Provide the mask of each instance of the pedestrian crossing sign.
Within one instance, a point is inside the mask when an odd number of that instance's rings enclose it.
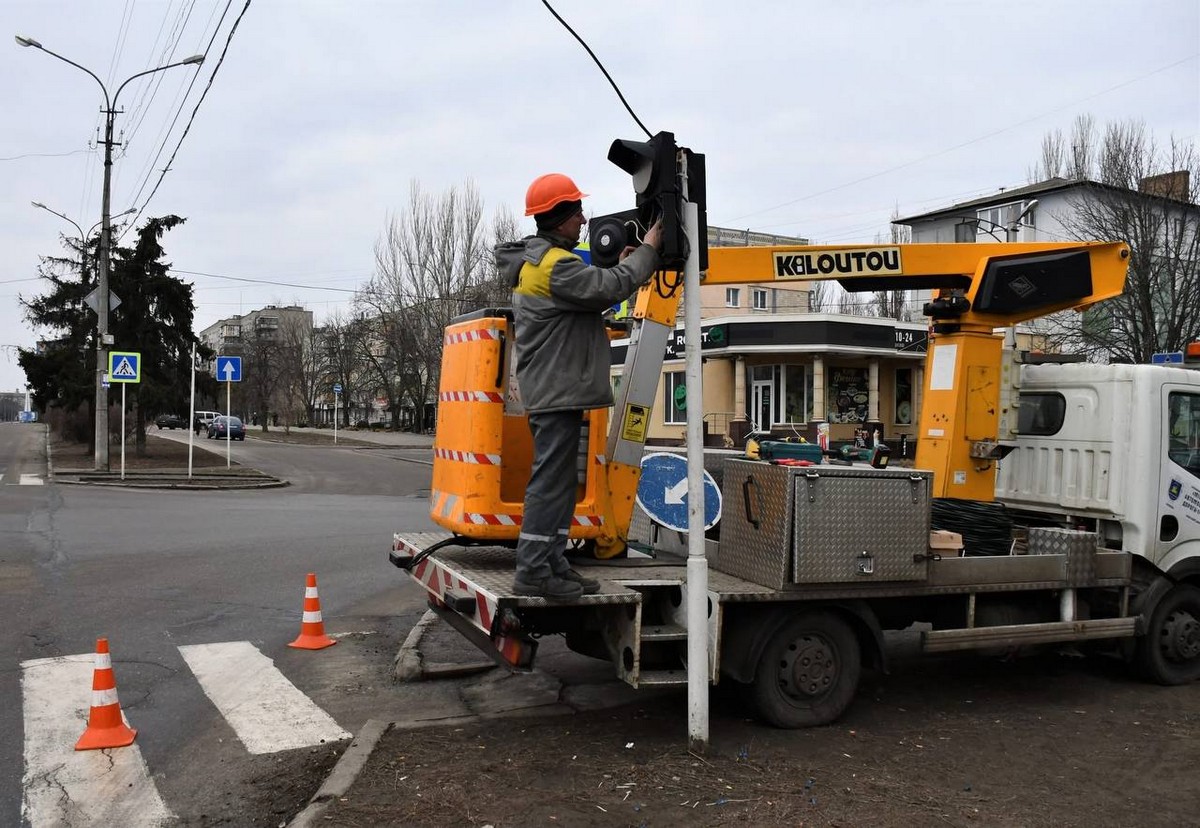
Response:
[[[140,352],[120,352],[114,351],[109,354],[108,378],[110,382],[131,383],[140,383]]]

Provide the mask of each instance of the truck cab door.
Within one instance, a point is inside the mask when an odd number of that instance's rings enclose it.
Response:
[[[1166,385],[1162,389],[1161,427],[1163,432],[1159,444],[1161,448],[1157,505],[1158,517],[1155,542],[1155,561],[1167,571],[1184,559],[1194,557],[1200,562],[1200,392],[1194,387]]]

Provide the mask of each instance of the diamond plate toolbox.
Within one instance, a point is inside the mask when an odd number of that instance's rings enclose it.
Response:
[[[723,513],[720,525],[720,541],[718,555],[711,565],[717,570],[777,590],[790,583],[791,565],[791,520],[793,488],[790,468],[756,461],[730,459],[725,462],[722,489]]]
[[[796,469],[793,478],[793,582],[801,584],[838,583],[857,581],[923,581],[927,576],[932,472],[907,469],[876,469],[865,466],[816,466]]]
[[[931,472],[902,469],[875,469],[865,466],[786,467],[751,461],[728,460],[725,468],[720,550],[715,569],[773,588],[784,588],[790,585],[876,581],[917,581],[926,578],[930,520]]]

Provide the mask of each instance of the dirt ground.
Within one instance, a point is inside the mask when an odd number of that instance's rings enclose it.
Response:
[[[159,469],[186,468],[188,463],[188,444],[155,437],[156,428],[152,426],[147,430],[146,452],[139,456],[132,438],[127,439],[125,463],[126,469]],[[64,442],[57,434],[51,433],[51,451],[53,464],[57,470],[93,468],[94,453],[87,443]],[[193,456],[193,466],[199,468],[224,466],[226,461],[224,455],[207,450],[204,437],[195,440]],[[110,444],[110,468],[119,470],[121,446],[119,442]]]
[[[163,469],[186,468],[188,463],[188,447],[186,443],[158,438],[155,425],[147,428],[145,454],[138,456],[132,437],[127,440],[125,465],[127,469]],[[56,433],[51,436],[52,459],[57,469],[92,468],[94,454],[86,443],[64,442]],[[332,432],[285,432],[282,428],[272,429],[264,434],[259,428],[251,427],[248,431],[248,439],[311,445],[333,445]],[[206,439],[202,434],[194,440],[193,467],[200,468],[225,466],[224,445],[221,441]],[[350,447],[368,447],[374,445],[339,433],[338,445]],[[110,447],[110,468],[118,470],[120,462],[120,442],[114,442]],[[179,430],[169,431],[165,434],[187,434]]]
[[[703,756],[687,752],[687,696],[675,693],[635,707],[563,717],[492,720],[463,726],[388,731],[346,797],[332,804],[320,824],[334,826],[715,826],[735,823],[772,826],[866,826],[984,825],[995,826],[1175,826],[1200,824],[1200,685],[1170,688],[1139,683],[1117,659],[1050,653],[1011,661],[970,656],[906,662],[887,675],[866,675],[856,700],[838,724],[809,730],[779,731],[748,718],[730,687],[716,687],[712,700],[709,751]]]

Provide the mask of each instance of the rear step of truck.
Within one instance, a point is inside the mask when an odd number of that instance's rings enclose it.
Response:
[[[600,592],[561,603],[512,593],[515,557],[513,549],[493,546],[468,546],[472,541],[444,532],[394,534],[390,562],[404,570],[427,591],[431,607],[446,621],[504,667],[531,670],[537,647],[536,637],[526,634],[522,620],[531,613],[552,612],[562,608],[604,610],[624,632],[620,638],[633,655],[629,663],[618,665],[618,675],[634,686],[687,686],[685,669],[641,669],[642,656],[647,652],[685,646],[688,631],[680,624],[669,622],[642,623],[646,595],[655,591],[683,588],[686,572],[682,566],[649,558],[588,563],[588,573],[600,579]],[[611,610],[622,605],[629,609],[614,614]]]

